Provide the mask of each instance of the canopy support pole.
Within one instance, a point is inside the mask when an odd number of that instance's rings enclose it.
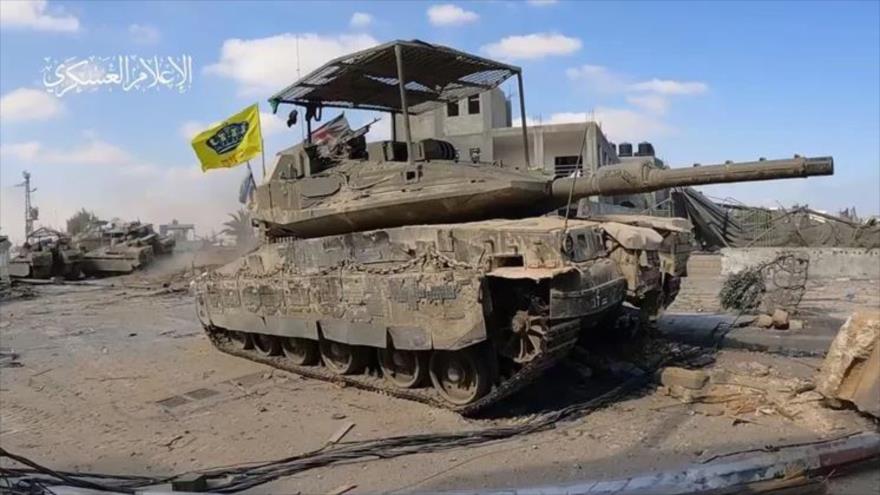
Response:
[[[413,164],[413,157],[412,142],[408,108],[406,96],[405,81],[405,76],[403,62],[402,49],[399,44],[395,44],[394,48],[399,82],[400,95],[407,149],[407,163]]]
[[[526,168],[531,168],[530,158],[530,154],[527,131],[527,127],[525,105],[524,93],[522,75],[521,71],[517,71],[517,78],[519,97],[519,102],[521,118],[522,135],[523,139],[524,153]]]
[[[390,112],[389,112],[391,119],[391,137],[392,141],[397,141],[397,131],[396,112],[392,111]]]

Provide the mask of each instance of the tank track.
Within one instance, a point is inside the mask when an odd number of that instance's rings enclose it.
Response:
[[[465,416],[473,416],[537,380],[544,372],[562,360],[577,343],[580,324],[578,320],[551,325],[546,334],[542,351],[512,375],[498,384],[486,395],[472,403],[461,406],[451,404],[442,399],[434,388],[429,386],[423,388],[405,389],[393,387],[378,373],[355,375],[336,375],[321,365],[309,366],[301,366],[293,364],[283,356],[264,356],[254,349],[245,349],[231,339],[221,329],[205,328],[206,332],[213,345],[222,352],[254,361],[310,378],[353,386],[360,389],[383,393],[395,397],[415,401],[450,410]]]

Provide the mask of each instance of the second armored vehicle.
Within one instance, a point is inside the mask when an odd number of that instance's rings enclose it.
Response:
[[[151,224],[136,222],[102,222],[91,226],[88,230],[75,236],[74,241],[76,245],[83,253],[83,271],[88,275],[101,275],[130,273],[135,270],[144,268],[152,262],[155,256],[170,254],[174,246],[174,239],[166,236],[161,236],[154,231]]]
[[[62,277],[68,279],[75,279],[81,276],[82,262],[82,253],[72,245],[70,237],[63,233],[43,227],[35,230],[28,235],[25,242],[19,249],[16,255],[9,260],[9,273],[11,277],[45,279],[53,277]]]
[[[472,414],[519,390],[565,356],[583,332],[608,323],[626,300],[651,316],[674,300],[687,258],[690,226],[686,220],[643,217],[585,220],[556,216],[553,211],[589,195],[624,194],[676,186],[827,175],[834,171],[831,158],[802,158],[664,170],[633,163],[604,166],[594,173],[556,179],[529,169],[528,134],[523,127],[524,162],[520,167],[458,160],[451,144],[435,140],[412,142],[408,114],[478,94],[516,74],[522,98],[521,69],[421,41],[396,41],[334,60],[272,97],[272,105],[287,103],[305,107],[309,140],[280,153],[271,177],[258,187],[252,215],[265,240],[262,246],[227,265],[204,274],[194,282],[198,315],[213,343],[223,351],[310,376],[339,381]],[[406,140],[366,144],[362,131],[351,132],[337,120],[311,133],[311,119],[327,106],[385,111],[402,119]]]

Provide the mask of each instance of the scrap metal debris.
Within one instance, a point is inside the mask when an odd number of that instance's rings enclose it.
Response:
[[[823,396],[852,403],[861,411],[880,418],[880,342],[880,310],[859,310],[852,314],[841,327],[830,347],[817,378],[817,389]]]

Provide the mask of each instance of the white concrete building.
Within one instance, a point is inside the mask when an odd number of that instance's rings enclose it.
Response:
[[[501,90],[497,88],[419,115],[410,116],[410,121],[413,140],[433,138],[449,141],[458,149],[460,159],[467,160],[476,155],[483,161],[497,162],[507,166],[524,167],[522,131],[519,127],[512,127],[511,105]],[[562,174],[573,169],[577,163],[586,131],[587,137],[583,163],[586,169],[618,162],[615,146],[606,139],[595,122],[529,126],[528,131],[529,148],[532,168],[544,168],[549,173]],[[396,136],[403,137],[402,116],[398,115],[396,121]]]
[[[448,141],[456,148],[460,161],[478,157],[480,161],[495,162],[505,166],[525,167],[522,132],[520,126],[512,127],[511,104],[500,89],[496,88],[466,99],[417,115],[410,115],[411,134],[414,141],[431,138]],[[629,160],[650,161],[661,167],[663,162],[654,157],[653,147],[647,143],[639,143],[634,157],[632,145],[621,142],[620,150],[604,136],[599,125],[593,122],[528,126],[527,133],[531,168],[542,168],[546,173],[558,176],[570,175],[578,166],[579,156],[583,148],[582,168],[587,172],[602,166]],[[666,193],[656,194],[631,195],[604,199],[600,203],[619,205],[642,210],[665,199]],[[394,134],[400,140],[404,135],[402,116],[396,115]]]

